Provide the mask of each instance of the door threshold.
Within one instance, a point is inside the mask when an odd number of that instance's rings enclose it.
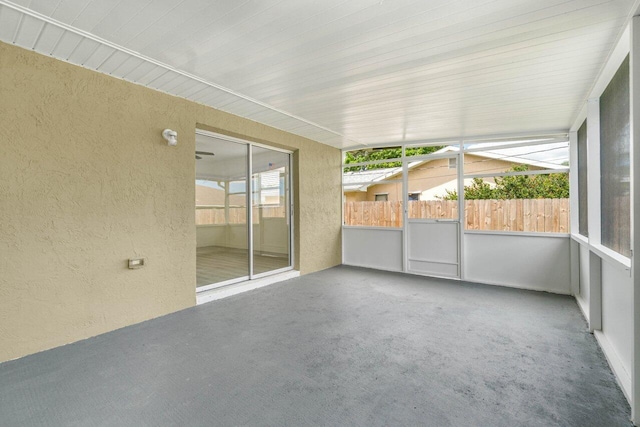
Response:
[[[300,276],[300,272],[296,270],[291,270],[284,272],[260,278],[241,282],[235,284],[196,293],[196,304],[199,305],[245,292],[263,287]]]

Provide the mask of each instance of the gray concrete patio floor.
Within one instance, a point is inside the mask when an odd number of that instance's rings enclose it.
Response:
[[[95,426],[187,425],[354,426],[630,426],[628,405],[572,297],[435,279],[341,266],[186,310],[66,346],[0,364],[0,426],[60,425]]]

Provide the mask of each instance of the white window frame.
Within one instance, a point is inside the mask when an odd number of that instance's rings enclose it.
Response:
[[[599,99],[613,77],[630,51],[630,30],[628,27],[616,47],[583,107],[570,129],[570,165],[577,165],[577,131],[583,123],[587,119],[587,141],[588,175],[587,179],[588,197],[588,238],[579,233],[578,202],[578,195],[574,190],[571,194],[570,200],[571,218],[571,238],[579,244],[588,247],[591,252],[627,271],[631,269],[632,257],[627,257],[601,244],[601,208],[600,157],[600,112]],[[578,188],[577,168],[572,168],[570,175],[570,188]],[[631,245],[633,249],[633,199],[631,205],[632,218],[631,239]],[[631,137],[631,156],[633,159],[633,131]],[[633,186],[633,162],[631,162],[631,178]],[[633,114],[631,122],[633,127]]]

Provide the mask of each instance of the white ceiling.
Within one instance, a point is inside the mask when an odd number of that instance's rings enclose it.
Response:
[[[482,135],[568,130],[637,4],[635,0],[192,0],[0,0],[0,40],[277,127],[339,148]]]

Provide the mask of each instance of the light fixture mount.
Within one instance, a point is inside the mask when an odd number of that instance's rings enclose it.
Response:
[[[167,141],[169,146],[176,146],[177,144],[177,132],[173,130],[169,129],[165,129],[162,133],[163,138]]]

